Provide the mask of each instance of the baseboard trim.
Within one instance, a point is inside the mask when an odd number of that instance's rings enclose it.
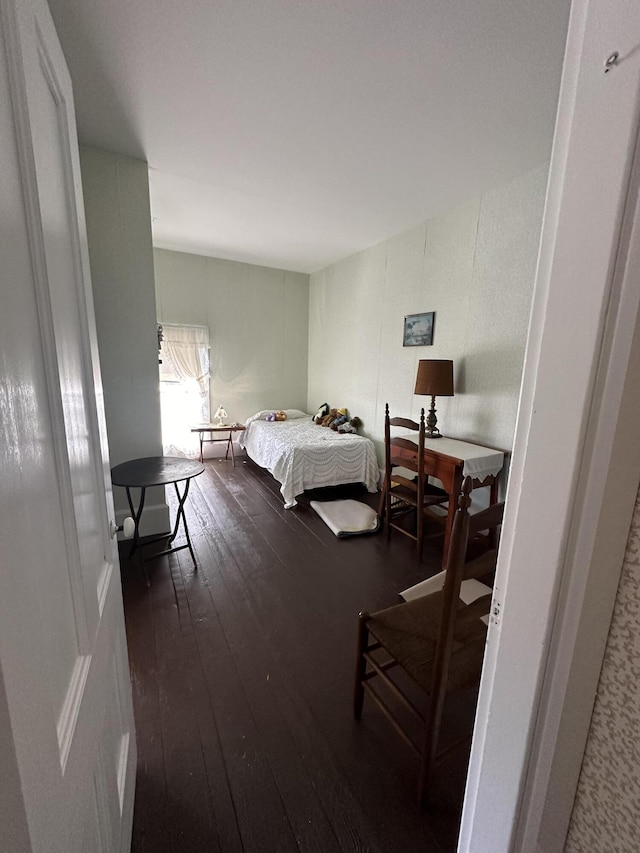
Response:
[[[171,526],[168,506],[163,503],[152,505],[145,505],[140,524],[140,536],[147,536],[158,535],[166,532],[171,529]],[[118,525],[122,525],[125,518],[131,514],[128,509],[126,510],[118,510],[116,513],[116,521]],[[120,532],[117,539],[122,540],[122,535]]]

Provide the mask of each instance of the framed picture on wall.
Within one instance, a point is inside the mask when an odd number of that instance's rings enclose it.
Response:
[[[432,345],[433,341],[435,311],[426,313],[414,314],[405,316],[404,323],[403,346],[423,346]]]

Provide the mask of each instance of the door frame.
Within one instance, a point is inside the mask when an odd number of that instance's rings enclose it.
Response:
[[[462,851],[560,851],[564,848],[640,476],[640,436],[636,415],[640,401],[640,328],[638,272],[640,265],[640,218],[637,157],[640,77],[640,7],[621,0],[574,0],[571,12],[512,463],[494,597],[494,615],[489,631],[458,849]],[[606,67],[615,50],[619,57]]]

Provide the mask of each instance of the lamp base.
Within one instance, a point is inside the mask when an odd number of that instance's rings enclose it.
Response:
[[[435,403],[435,396],[431,396],[431,405],[425,423],[425,439],[435,439],[443,437],[437,427],[437,421]]]

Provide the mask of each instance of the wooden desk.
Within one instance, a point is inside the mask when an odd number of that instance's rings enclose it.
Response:
[[[443,551],[443,566],[446,564],[454,518],[463,480],[467,475],[473,478],[473,488],[490,487],[490,504],[498,503],[498,477],[504,465],[505,452],[446,437],[437,439],[425,439],[425,449],[424,470],[427,475],[438,479],[449,496],[448,510]],[[415,432],[402,436],[416,442]]]
[[[191,427],[191,432],[195,432],[199,434],[200,448],[200,462],[203,462],[203,443],[209,443],[226,442],[227,446],[225,455],[225,459],[228,459],[229,449],[231,449],[233,467],[235,467],[235,458],[232,437],[233,432],[245,430],[245,425],[219,425],[211,423],[207,423]],[[217,438],[211,438],[212,433],[227,433],[227,437]],[[204,438],[204,433],[209,433],[210,438]]]

